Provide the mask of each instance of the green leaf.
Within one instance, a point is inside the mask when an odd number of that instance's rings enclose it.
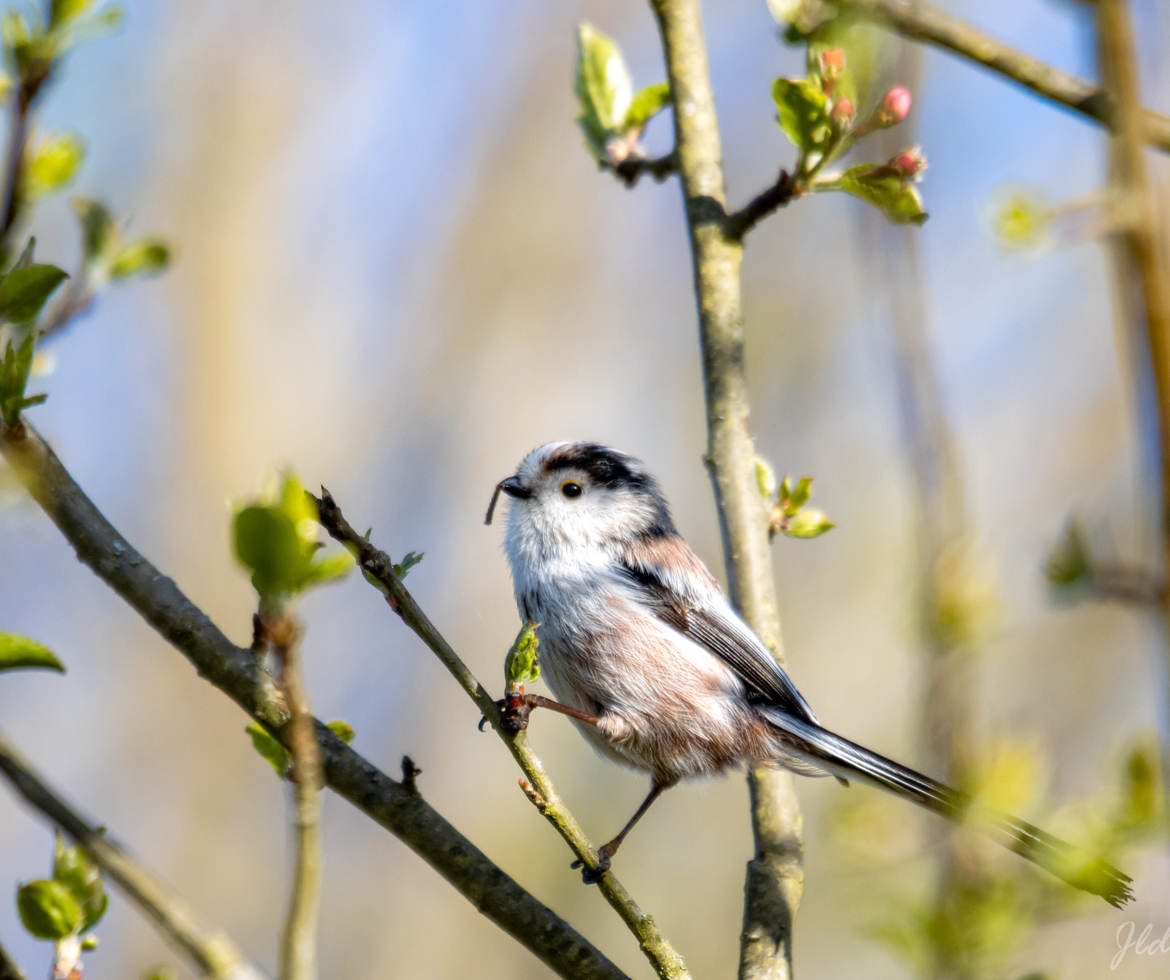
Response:
[[[510,691],[520,685],[536,682],[540,675],[540,668],[538,660],[539,639],[536,631],[538,624],[528,620],[522,627],[506,657],[505,670],[507,685]]]
[[[843,174],[836,187],[876,206],[893,223],[923,224],[928,216],[915,189],[887,164],[866,163],[852,167]]]
[[[55,670],[64,674],[65,668],[49,649],[39,642],[18,634],[0,632],[0,671],[27,668],[38,668]]]
[[[86,935],[82,939],[82,951],[92,951],[98,948],[99,944],[98,937],[91,933]]]
[[[291,762],[291,756],[287,749],[266,729],[257,722],[251,722],[245,730],[251,738],[254,747],[258,754],[269,763],[280,778],[284,779]]]
[[[244,508],[236,514],[233,524],[233,545],[236,558],[252,572],[252,582],[260,596],[271,597],[296,590],[309,572],[310,563],[294,524],[288,515],[273,507],[254,505]]]
[[[101,919],[107,908],[108,900],[101,877],[100,870],[87,853],[78,846],[67,847],[58,834],[55,838],[53,880],[67,887],[81,906],[84,915],[81,930],[92,929]]]
[[[632,80],[619,48],[613,40],[597,31],[590,24],[582,22],[578,28],[578,55],[576,64],[574,89],[580,108],[578,119],[592,152],[599,157],[605,155],[605,144],[627,118],[631,107],[633,91]]]
[[[794,488],[790,492],[784,507],[784,515],[793,517],[807,503],[811,495],[812,477],[801,477]]]
[[[1051,550],[1045,565],[1045,575],[1051,584],[1058,587],[1068,587],[1076,584],[1085,578],[1090,572],[1090,558],[1083,528],[1077,520],[1070,520],[1065,529],[1063,536]]]
[[[51,0],[50,7],[50,25],[55,26],[75,19],[86,12],[93,4],[94,0]]]
[[[788,537],[797,538],[815,538],[835,527],[823,512],[815,509],[802,509],[788,520],[787,526],[782,528],[783,533]]]
[[[73,134],[64,133],[49,136],[40,143],[32,154],[26,157],[21,188],[28,198],[35,200],[61,188],[74,177],[84,158],[85,152],[84,144]]]
[[[621,127],[623,132],[642,129],[651,118],[667,106],[670,102],[670,90],[668,82],[660,82],[642,89],[633,99]]]
[[[400,579],[404,579],[412,568],[421,563],[424,557],[424,553],[416,553],[412,551],[407,553],[402,560],[402,561],[393,565],[393,570],[396,576]]]
[[[831,135],[828,98],[816,84],[805,79],[795,80],[779,78],[773,82],[773,98],[777,107],[777,119],[787,138],[798,148],[806,152],[824,151]]]
[[[120,236],[115,222],[109,210],[101,203],[95,200],[83,198],[74,198],[71,202],[72,207],[80,222],[82,230],[84,260],[87,265],[105,261],[110,253],[117,248]]]
[[[55,266],[44,264],[34,264],[21,268],[16,268],[0,281],[0,316],[14,323],[26,323],[34,320],[49,297],[68,276],[65,272]]]
[[[777,491],[775,474],[771,465],[760,456],[755,456],[754,466],[758,490],[764,499],[770,499]]]
[[[65,885],[53,880],[40,879],[19,887],[17,894],[18,911],[25,929],[37,939],[58,940],[72,935],[80,930],[84,914],[79,902]]]
[[[147,275],[157,273],[166,269],[170,262],[170,251],[166,244],[156,239],[142,238],[124,247],[115,254],[110,269],[111,278],[119,280],[135,275]]]
[[[356,564],[356,560],[350,552],[343,550],[326,556],[311,565],[301,584],[301,588],[313,584],[325,584],[342,579],[352,571]]]
[[[355,731],[349,724],[341,720],[336,720],[328,723],[327,726],[331,731],[347,745],[351,746],[355,738]]]
[[[42,395],[26,397],[25,392],[32,365],[35,345],[35,331],[30,331],[19,345],[10,340],[3,359],[0,363],[0,415],[7,426],[15,425],[22,410],[29,406],[42,403],[46,396]]]
[[[778,501],[783,506],[787,504],[791,497],[792,493],[792,489],[791,478],[786,475],[781,481],[778,492]]]

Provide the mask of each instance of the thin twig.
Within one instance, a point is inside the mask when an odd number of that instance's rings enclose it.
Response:
[[[1167,595],[1165,580],[1154,572],[1142,567],[1117,565],[1100,565],[1094,561],[1086,573],[1087,592],[1090,597],[1105,601],[1113,601],[1156,609],[1166,603]]]
[[[0,947],[0,980],[28,980],[26,975],[15,961],[7,952],[1,944]]]
[[[968,24],[925,3],[907,0],[833,0],[840,10],[885,26],[906,37],[940,47],[996,73],[1044,98],[1064,106],[1103,125],[1110,125],[1113,114],[1113,104],[1106,90],[997,41]],[[1170,117],[1141,107],[1137,108],[1137,139],[1170,153]]]
[[[321,498],[316,498],[320,522],[330,535],[351,549],[357,558],[363,572],[377,581],[389,605],[435,654],[469,696],[507,746],[527,778],[521,785],[528,797],[562,837],[585,867],[596,872],[598,865],[597,853],[572,814],[560,799],[540,760],[528,745],[526,731],[512,735],[501,725],[499,709],[495,701],[429,619],[393,570],[392,560],[351,526],[328,491],[322,488]],[[601,892],[638,940],[640,947],[660,977],[680,980],[689,976],[683,959],[659,931],[653,919],[644,913],[611,871],[604,871],[598,880]]]
[[[720,140],[698,0],[651,0],[662,40],[671,94],[678,162],[691,248],[701,344],[708,433],[707,459],[715,491],[732,599],[756,634],[783,660],[764,502],[755,481],[755,453],[750,432],[740,283],[741,243],[726,234],[726,202]],[[791,976],[792,924],[803,888],[802,825],[792,777],[787,771],[759,768],[749,773],[755,853],[747,868],[740,962],[740,978],[782,980]]]
[[[6,739],[0,734],[0,771],[24,800],[42,813],[85,850],[108,877],[157,924],[166,938],[190,957],[203,975],[228,980],[258,980],[265,975],[250,963],[226,935],[201,925],[183,900],[171,892],[100,830],[87,823],[44,782]]]
[[[287,705],[252,650],[234,645],[217,626],[113,527],[81,489],[32,426],[25,422],[0,430],[0,454],[85,563],[198,669],[202,676],[280,736],[288,717]],[[351,749],[319,721],[316,725],[327,785],[404,842],[462,893],[476,908],[563,977],[621,978],[626,975],[579,933],[494,864],[415,791],[408,790]]]
[[[727,216],[725,223],[725,234],[734,241],[742,241],[748,232],[760,221],[778,209],[788,204],[797,194],[798,187],[797,182],[786,170],[782,169],[774,183],[754,198],[745,206]]]
[[[610,171],[628,187],[634,186],[643,175],[649,176],[659,183],[677,171],[677,159],[675,151],[671,152],[661,157],[647,158],[638,153],[632,153],[624,159],[616,163],[605,159],[599,160],[600,169]]]
[[[1117,287],[1122,307],[1132,320],[1144,322],[1155,387],[1161,491],[1161,534],[1165,569],[1170,575],[1170,289],[1164,257],[1159,254],[1157,214],[1142,146],[1148,123],[1141,108],[1138,78],[1138,58],[1128,6],[1125,0],[1099,0],[1095,7],[1098,19],[1098,49],[1102,76],[1117,105],[1110,147],[1110,177],[1115,225],[1118,229],[1116,253]],[[1163,743],[1161,750],[1164,791],[1170,795],[1170,745]],[[1163,589],[1161,595],[1166,619],[1170,623],[1170,594]],[[1160,709],[1163,714],[1170,712],[1170,691],[1163,690]]]
[[[22,179],[28,134],[31,108],[41,88],[48,77],[49,70],[47,65],[43,72],[38,70],[27,75],[12,91],[12,121],[4,169],[4,186],[0,216],[0,246],[6,258],[10,251],[10,236],[19,216],[23,197]]]
[[[37,325],[40,342],[51,336],[58,336],[78,319],[90,310],[96,299],[96,290],[89,280],[88,271],[84,267],[78,274],[70,279],[62,294]]]
[[[266,630],[275,656],[291,716],[287,728],[289,749],[292,758],[295,802],[296,854],[293,884],[281,947],[280,980],[313,980],[316,976],[316,950],[322,864],[320,833],[320,799],[321,771],[320,748],[314,734],[314,721],[306,691],[300,657],[300,628],[286,610]]]

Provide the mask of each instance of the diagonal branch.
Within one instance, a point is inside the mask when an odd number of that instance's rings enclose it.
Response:
[[[690,241],[703,364],[708,440],[707,458],[716,497],[732,599],[753,630],[782,659],[779,619],[763,501],[754,476],[755,453],[750,432],[740,277],[742,244],[726,232],[726,205],[721,146],[698,0],[651,0],[662,40],[672,101],[678,162]],[[791,773],[761,768],[749,772],[755,853],[747,868],[739,976],[745,980],[765,977],[786,980],[791,976],[792,923],[803,889],[802,824]]]
[[[1106,126],[1111,125],[1114,113],[1114,102],[1106,90],[997,41],[961,20],[918,0],[833,0],[841,11],[884,26],[908,38],[929,43],[975,63],[1045,98]],[[1144,108],[1137,107],[1139,129],[1138,139],[1170,153],[1170,117]]]
[[[86,851],[111,880],[156,923],[167,939],[189,956],[203,975],[221,980],[259,980],[265,975],[249,962],[226,935],[201,925],[183,900],[171,893],[145,868],[132,858],[103,831],[91,826],[36,774],[4,737],[0,734],[0,770],[24,800],[47,817]]]
[[[284,738],[288,711],[274,684],[251,650],[234,645],[177,587],[124,539],[83,492],[39,434],[25,421],[0,430],[0,454],[86,564],[196,667],[200,674],[240,705],[246,712]],[[563,977],[622,979],[625,975],[585,938],[494,864],[411,787],[389,778],[317,721],[316,728],[327,785],[408,845],[485,915]]]
[[[10,956],[1,944],[0,946],[0,980],[28,980],[27,976]]]
[[[520,785],[531,801],[560,834],[583,864],[590,869],[597,870],[597,854],[575,818],[560,799],[540,760],[528,745],[526,733],[508,734],[501,725],[498,706],[467,666],[434,626],[394,571],[391,559],[351,526],[330,494],[322,487],[321,499],[316,499],[320,521],[331,536],[351,549],[365,574],[376,581],[390,606],[436,655],[473,701],[507,746],[527,778]],[[598,884],[604,896],[638,940],[640,946],[660,977],[682,979],[689,977],[684,961],[658,929],[652,918],[644,913],[610,870],[600,875]]]

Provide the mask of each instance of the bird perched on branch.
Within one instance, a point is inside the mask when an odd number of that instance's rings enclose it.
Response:
[[[684,778],[714,775],[741,764],[781,766],[800,774],[863,780],[954,821],[977,827],[1013,851],[1073,885],[1120,907],[1132,897],[1129,876],[1021,819],[984,810],[967,795],[827,730],[765,645],[739,617],[709,570],[679,535],[659,485],[636,458],[589,442],[555,442],[538,447],[526,456],[515,473],[497,484],[486,518],[489,524],[500,492],[510,497],[506,549],[521,617],[539,624],[541,670],[559,701],[528,694],[512,705],[511,722],[522,727],[532,707],[546,707],[570,716],[601,753],[651,774],[651,791],[626,826],[599,850],[599,872],[585,874],[590,881],[606,870],[624,838],[662,792]]]

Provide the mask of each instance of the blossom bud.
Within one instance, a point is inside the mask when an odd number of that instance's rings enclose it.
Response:
[[[839,48],[832,48],[821,52],[820,57],[821,73],[824,78],[838,78],[845,67],[845,52]]]
[[[833,105],[830,115],[831,120],[835,127],[842,128],[848,127],[853,121],[855,113],[853,104],[848,98],[839,98]]]
[[[876,122],[878,126],[884,128],[892,126],[904,120],[909,113],[912,103],[912,96],[908,89],[902,86],[895,86],[886,93],[876,113]]]
[[[901,178],[905,180],[916,179],[927,166],[927,161],[919,147],[912,147],[904,150],[890,159],[889,166],[895,170]]]

